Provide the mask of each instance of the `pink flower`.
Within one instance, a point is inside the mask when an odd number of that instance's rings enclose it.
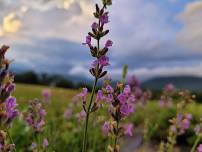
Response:
[[[96,98],[96,102],[98,102],[103,99],[103,94],[102,90],[98,90],[97,97]]]
[[[114,89],[109,85],[107,85],[105,89],[106,89],[107,93],[113,93],[114,91]]]
[[[126,85],[124,88],[123,93],[127,94],[127,95],[131,93],[131,89],[129,85]]]
[[[197,149],[199,151],[197,152],[202,152],[202,144],[200,144]]]
[[[104,98],[107,103],[109,103],[113,101],[113,95],[111,94],[109,94]]]
[[[77,95],[80,97],[81,97],[82,101],[86,101],[86,100],[88,93],[88,89],[87,88],[83,88],[81,93]]]
[[[110,130],[110,123],[109,122],[105,122],[102,127],[102,131],[104,135],[108,135],[108,134]]]
[[[106,12],[100,17],[100,21],[102,25],[106,24],[110,21],[109,20],[108,12]]]
[[[44,148],[48,146],[49,144],[48,140],[45,138],[43,141],[43,146]]]
[[[34,150],[37,146],[37,144],[33,142],[31,145],[31,150]]]
[[[48,102],[50,100],[51,94],[51,90],[47,89],[45,89],[42,91],[42,95],[43,97],[45,102]]]
[[[112,46],[113,44],[114,43],[110,40],[107,40],[106,44],[105,42],[105,48],[108,48]]]
[[[91,46],[91,36],[86,36],[86,42],[81,44],[85,45],[86,45],[86,44],[90,46]]]
[[[91,25],[91,26],[93,30],[97,30],[99,25],[95,22]]]
[[[132,123],[128,124],[127,124],[123,126],[124,130],[124,134],[126,135],[133,136],[133,127],[134,127]]]
[[[129,114],[134,112],[134,105],[130,104],[132,105],[125,103],[127,104],[122,104],[120,108],[120,111],[123,117],[130,115]]]
[[[101,56],[98,60],[98,62],[102,67],[110,65],[109,64],[109,58],[106,56]]]
[[[164,87],[164,91],[168,93],[171,93],[175,90],[175,86],[172,84],[168,84]]]
[[[126,103],[127,99],[127,95],[123,93],[122,93],[117,96],[119,97],[117,97],[121,104],[122,102],[122,104]]]

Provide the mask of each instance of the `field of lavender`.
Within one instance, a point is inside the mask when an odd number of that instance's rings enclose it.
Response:
[[[13,94],[16,98],[18,102],[18,108],[21,113],[18,118],[14,120],[13,124],[9,130],[12,140],[7,140],[16,144],[16,151],[38,151],[35,146],[39,144],[39,148],[45,151],[66,151],[77,152],[81,151],[82,143],[83,124],[85,119],[85,114],[82,110],[82,103],[78,99],[82,95],[78,92],[82,90],[72,90],[56,88],[49,88],[42,86],[27,85],[21,84],[17,84],[15,93]],[[157,151],[162,141],[166,142],[170,127],[173,127],[171,119],[176,116],[177,105],[180,105],[184,99],[184,101],[190,99],[188,92],[184,92],[186,97],[186,98],[180,96],[178,91],[174,90],[173,86],[169,85],[162,91],[161,99],[157,101],[146,99],[141,96],[136,103],[135,112],[129,116],[125,122],[126,129],[124,132],[125,136],[120,138],[119,144],[122,146],[121,151],[125,152],[134,151]],[[107,151],[108,145],[112,142],[107,136],[109,130],[106,124],[108,118],[107,113],[108,109],[104,103],[101,103],[99,112],[94,113],[97,115],[91,117],[90,122],[91,122],[89,136],[89,151]],[[178,144],[175,146],[182,151],[189,151],[197,136],[195,133],[199,128],[200,118],[202,109],[202,105],[195,103],[188,103],[188,106],[183,110],[186,115],[192,114],[192,120],[189,126],[185,117],[182,121],[186,128],[176,128],[181,129],[177,138]],[[24,117],[27,110],[34,99],[39,99],[43,105],[47,115],[44,118],[45,123],[37,138],[34,131],[29,125]],[[132,83],[137,94],[137,89],[142,92],[136,83]],[[169,100],[161,100],[169,97]],[[187,148],[184,150],[183,147]]]
[[[6,54],[10,46],[3,45],[0,49],[0,127],[0,152],[93,152],[158,152],[176,152],[180,151],[185,152],[202,152],[202,119],[201,117],[202,105],[196,102],[196,96],[188,90],[179,90],[172,84],[167,84],[162,90],[159,98],[152,98],[153,93],[148,89],[142,89],[141,84],[134,75],[130,76],[127,65],[123,66],[122,77],[118,81],[114,83],[107,68],[110,64],[108,53],[113,44],[112,40],[108,39],[102,44],[103,37],[106,37],[110,31],[106,26],[109,22],[109,14],[108,9],[112,4],[112,0],[102,0],[101,4],[96,4],[94,15],[95,20],[91,26],[91,30],[87,35],[83,45],[86,46],[94,60],[89,70],[89,74],[93,77],[93,83],[91,91],[85,87],[78,90],[72,90],[50,87],[19,84],[15,84],[15,75],[10,71],[9,66],[13,62],[6,58]],[[103,84],[99,87],[98,83],[102,80]]]

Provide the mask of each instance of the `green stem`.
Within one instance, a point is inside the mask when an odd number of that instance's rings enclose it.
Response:
[[[193,146],[190,152],[195,152],[195,150],[197,146],[201,139],[201,135],[199,135],[195,141]]]
[[[115,152],[117,144],[118,139],[118,135],[117,134],[119,133],[116,133],[114,140],[114,152]],[[119,122],[117,122],[116,127],[117,132],[119,128]]]
[[[86,152],[87,148],[87,139],[88,129],[88,125],[90,113],[91,108],[93,101],[93,99],[95,92],[98,79],[96,77],[93,85],[93,87],[92,92],[90,100],[90,103],[87,110],[86,114],[85,127],[84,131],[83,140],[82,152]]]
[[[11,136],[7,127],[5,127],[6,129],[7,134],[12,144],[15,145],[13,140]],[[14,152],[16,152],[16,148],[14,146]]]

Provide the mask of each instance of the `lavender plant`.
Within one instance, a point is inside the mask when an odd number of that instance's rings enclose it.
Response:
[[[195,126],[194,130],[196,137],[196,138],[193,145],[191,149],[191,152],[195,152],[197,145],[198,147],[197,150],[200,152],[202,151],[202,144],[201,144],[198,146],[198,145],[202,138],[202,117],[200,120],[200,123]]]
[[[13,83],[14,79],[14,75],[10,72],[9,71],[9,66],[11,61],[5,58],[5,55],[9,47],[5,45],[3,45],[0,49],[0,151],[4,152],[11,151],[16,151],[15,149],[15,145],[10,134],[8,129],[11,127],[12,123],[12,122],[19,114],[19,112],[17,108],[17,103],[15,98],[11,96],[11,95],[15,89],[15,84]]]
[[[31,150],[36,151],[45,151],[46,148],[49,144],[47,139],[45,138],[44,138],[42,143],[41,138],[40,136],[43,131],[45,124],[45,120],[46,112],[44,108],[43,107],[42,103],[37,99],[36,99],[32,101],[30,101],[28,109],[24,114],[24,118],[28,126],[32,129],[34,137],[35,137],[35,141],[33,142],[31,146]]]
[[[109,12],[106,11],[107,7],[108,6],[112,4],[112,0],[102,0],[102,5],[101,9],[96,3],[96,11],[94,12],[94,16],[97,20],[98,21],[92,23],[91,27],[93,32],[89,32],[87,37],[86,38],[86,42],[82,44],[89,46],[90,51],[92,56],[93,57],[97,59],[93,62],[92,67],[90,70],[90,72],[94,78],[94,82],[89,103],[85,100],[83,100],[83,108],[86,114],[85,125],[83,140],[82,152],[86,152],[87,150],[88,130],[88,126],[90,114],[98,109],[96,102],[94,101],[93,100],[95,93],[98,80],[103,77],[107,74],[107,71],[104,71],[103,68],[109,65],[109,58],[107,57],[107,53],[109,49],[109,47],[111,47],[113,43],[111,40],[107,40],[104,47],[102,48],[100,44],[101,39],[109,33],[109,30],[104,30],[105,25],[109,22]],[[91,42],[93,38],[96,42],[96,46],[94,46]]]
[[[177,105],[177,113],[176,117],[169,120],[169,121],[171,124],[169,129],[169,133],[167,139],[167,143],[163,143],[163,141],[160,146],[160,152],[173,152],[173,149],[175,145],[177,142],[177,136],[184,134],[186,130],[188,130],[190,126],[192,118],[192,114],[186,113],[184,110],[187,106],[188,105],[194,101],[195,96],[190,93],[190,92],[186,90],[187,91],[183,91],[179,92],[180,100],[180,101]]]
[[[104,134],[109,136],[111,137],[113,142],[109,145],[108,146],[108,150],[111,152],[118,152],[120,151],[120,147],[118,141],[121,136],[126,135],[132,136],[133,134],[133,123],[123,124],[123,120],[133,113],[135,109],[135,96],[132,94],[131,89],[129,85],[125,85],[125,79],[127,71],[126,65],[123,69],[122,79],[120,83],[117,83],[117,84],[114,89],[107,80],[105,83],[105,88],[103,88],[104,98],[108,106],[108,110],[111,118],[110,120],[105,122],[102,128]]]

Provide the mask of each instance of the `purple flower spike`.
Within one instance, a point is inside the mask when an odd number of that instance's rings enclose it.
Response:
[[[110,40],[107,40],[106,44],[105,42],[105,48],[108,48],[112,46],[113,44],[114,43]]]

